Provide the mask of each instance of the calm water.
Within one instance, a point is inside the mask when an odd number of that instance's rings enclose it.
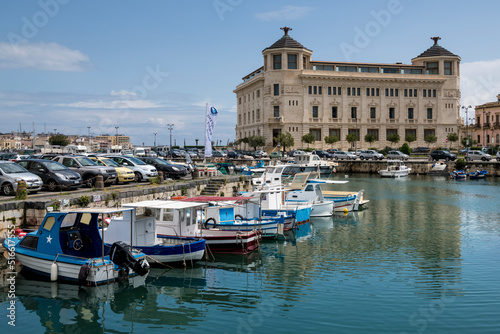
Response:
[[[338,187],[352,190],[365,189],[365,197],[371,201],[368,208],[358,213],[340,214],[328,219],[315,219],[309,229],[303,229],[283,242],[266,241],[260,251],[249,256],[216,256],[215,261],[199,263],[194,269],[152,270],[145,285],[117,285],[78,292],[75,286],[32,281],[19,277],[16,283],[16,326],[14,331],[6,322],[7,293],[0,294],[0,329],[2,333],[58,333],[133,333],[270,333],[500,333],[500,180],[453,181],[445,178],[416,176],[401,180],[383,179],[376,176],[351,175],[348,184]]]

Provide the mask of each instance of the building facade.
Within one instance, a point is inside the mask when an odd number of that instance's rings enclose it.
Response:
[[[477,140],[478,145],[482,145],[484,147],[494,146],[500,144],[500,94],[498,94],[496,102],[491,102],[476,106],[475,109],[475,117],[474,134],[473,139]]]
[[[431,134],[438,138],[434,146],[444,146],[449,133],[459,133],[461,123],[460,112],[460,57],[450,52],[438,44],[439,37],[433,37],[434,43],[430,48],[411,60],[411,64],[394,64],[315,61],[311,59],[313,52],[288,35],[289,27],[283,27],[284,35],[272,45],[262,50],[263,66],[242,78],[243,82],[236,87],[237,111],[236,140],[252,136],[265,136],[267,149],[275,145],[274,138],[281,132],[288,132],[293,136],[296,148],[304,147],[301,139],[304,134],[312,133],[316,142],[310,146],[320,149],[332,147],[324,141],[326,136],[336,136],[339,140],[333,147],[344,149],[351,147],[345,137],[350,134],[357,134],[356,147],[363,149],[371,147],[382,148],[393,145],[387,138],[392,134],[399,134],[401,145],[409,134],[416,138],[410,146],[428,146],[424,139]],[[367,133],[377,140],[371,143],[364,140]]]

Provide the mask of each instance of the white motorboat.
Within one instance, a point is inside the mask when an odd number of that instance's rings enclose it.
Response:
[[[283,172],[283,174],[287,175],[291,175],[302,172],[318,172],[321,174],[330,174],[335,172],[335,166],[337,166],[336,162],[322,160],[318,155],[314,154],[296,154],[294,158],[293,162],[289,163]]]
[[[381,177],[386,177],[395,178],[406,177],[410,174],[411,168],[407,167],[402,160],[388,160],[387,163],[387,168],[383,170],[379,170],[378,174],[379,173]]]

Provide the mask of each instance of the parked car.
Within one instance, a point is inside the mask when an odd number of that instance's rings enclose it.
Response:
[[[291,150],[288,152],[288,156],[291,157],[293,157],[298,154],[307,154],[304,151],[300,150]]]
[[[339,149],[335,149],[331,148],[326,150],[327,152],[332,154],[336,152],[337,151],[341,151]]]
[[[408,160],[409,158],[410,157],[406,154],[405,154],[398,150],[391,150],[393,151],[389,151],[387,155],[387,159],[396,160]]]
[[[384,159],[384,155],[374,150],[362,150],[359,156],[360,159],[362,160],[366,159],[366,160],[370,159],[375,160],[380,160]]]
[[[30,172],[40,177],[43,182],[43,187],[50,191],[75,189],[81,187],[83,181],[81,175],[58,162],[44,159],[26,159],[16,162],[21,166]]]
[[[496,154],[496,160],[499,161],[500,161],[500,152],[499,150]]]
[[[258,150],[254,152],[258,155],[260,155],[260,157],[266,157],[268,156],[267,152],[266,152],[262,150]]]
[[[273,151],[275,152],[270,152],[272,153],[268,156],[272,159],[278,159],[283,158],[283,154],[282,151]]]
[[[137,158],[128,156],[114,155],[104,155],[109,158],[110,158],[121,166],[129,168],[133,170],[135,175],[135,181],[138,182],[145,180],[146,181],[153,177],[158,177],[157,171],[155,167],[147,164],[143,161]]]
[[[134,171],[130,168],[121,166],[110,158],[104,157],[88,157],[94,161],[100,166],[104,166],[111,167],[115,169],[117,173],[117,177],[115,180],[114,184],[121,182],[126,184],[130,182],[134,181],[135,177]]]
[[[92,160],[85,156],[62,155],[52,159],[58,162],[81,175],[84,184],[90,187],[95,186],[97,176],[102,174],[103,180],[105,185],[109,185],[115,182],[115,180],[117,177],[117,173],[115,169],[111,167],[107,167],[99,166]]]
[[[142,158],[138,158],[147,164],[155,167],[157,171],[162,171],[166,177],[175,178],[177,179],[188,175],[188,170],[183,166],[175,164],[172,164],[160,158],[146,157]]]
[[[414,154],[428,154],[430,151],[430,149],[426,147],[418,147],[416,148],[411,150],[411,153]]]
[[[453,154],[446,150],[435,150],[431,152],[429,156],[430,160],[438,160],[443,159],[447,161],[452,161],[456,160],[457,156],[454,154]]]
[[[327,151],[321,150],[316,150],[311,153],[317,155],[321,158],[331,159],[333,158],[333,154],[328,153]]]
[[[227,155],[221,151],[215,150],[213,150],[212,153],[212,157],[217,158],[225,158]]]
[[[0,185],[1,193],[5,195],[12,195],[16,193],[19,181],[24,180],[26,183],[26,189],[28,193],[35,193],[41,190],[43,183],[41,178],[35,174],[31,173],[21,166],[14,162],[6,161],[0,161]]]
[[[333,158],[336,160],[356,160],[357,158],[358,157],[354,154],[350,152],[344,151],[337,151],[333,153]]]
[[[227,153],[227,157],[231,159],[239,159],[243,156],[242,155],[239,151],[230,151]]]
[[[489,161],[493,158],[492,157],[491,155],[479,150],[469,150],[465,155],[466,162],[467,161],[480,160],[485,161]]]

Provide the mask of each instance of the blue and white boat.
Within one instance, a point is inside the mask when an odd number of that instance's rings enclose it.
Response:
[[[450,173],[450,178],[459,180],[463,180],[467,178],[467,173],[463,170],[457,170],[459,171],[454,171]]]
[[[473,172],[470,172],[469,175],[469,179],[485,179],[488,173],[487,170],[483,170],[481,171],[477,170]]]
[[[123,217],[115,217],[111,219],[109,225],[106,229],[103,238],[105,243],[111,244],[119,240],[129,241],[134,248],[138,249],[155,261],[172,265],[176,264],[191,265],[203,258],[205,250],[205,240],[201,238],[182,236],[172,236],[158,235],[156,220],[156,212],[148,207],[149,202],[142,202],[136,204],[132,203],[123,205],[133,210],[131,219],[123,219]],[[178,217],[179,220],[185,220],[191,217]],[[180,225],[184,222],[179,221]]]
[[[53,281],[66,281],[83,285],[95,285],[113,281],[136,274],[143,276],[149,272],[149,266],[145,254],[134,249],[120,241],[110,246],[103,243],[99,230],[99,222],[104,221],[104,217],[120,213],[127,217],[131,217],[132,209],[118,209],[95,208],[56,212],[48,212],[38,230],[27,234],[21,239],[14,237],[7,238],[3,244],[9,252],[9,256],[13,256],[22,264],[23,268],[40,275],[49,277]]]

